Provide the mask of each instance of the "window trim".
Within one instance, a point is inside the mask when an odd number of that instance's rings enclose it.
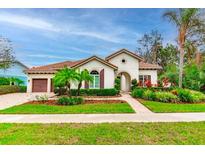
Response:
[[[100,89],[100,75],[98,71],[94,70],[90,72],[90,75],[93,76],[93,82],[89,82],[89,89]],[[98,84],[96,84],[96,81],[98,77]],[[96,72],[95,73],[97,72],[97,74],[92,74],[92,72]],[[92,88],[91,86],[92,84]]]

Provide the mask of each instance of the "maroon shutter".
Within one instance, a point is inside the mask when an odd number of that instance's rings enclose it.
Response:
[[[89,87],[89,83],[87,82],[85,82],[85,89],[88,89]]]
[[[100,88],[103,89],[104,87],[104,70],[103,68],[100,72]]]

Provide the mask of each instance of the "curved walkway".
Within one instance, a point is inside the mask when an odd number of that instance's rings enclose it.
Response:
[[[205,113],[154,113],[149,110],[136,100],[131,97],[131,96],[127,94],[123,94],[122,97],[114,98],[117,99],[126,100],[132,107],[136,112],[137,113],[125,114],[14,114],[4,114],[0,115],[0,123],[71,123],[69,122],[76,123],[93,123],[114,122],[182,122],[201,121],[205,121]],[[28,93],[27,99],[32,99],[33,95],[29,95]],[[18,103],[22,99],[20,94],[18,98]],[[1,95],[0,97],[0,101],[1,103],[3,97]],[[109,99],[114,99],[112,98],[106,98]],[[7,97],[9,96],[8,94]]]

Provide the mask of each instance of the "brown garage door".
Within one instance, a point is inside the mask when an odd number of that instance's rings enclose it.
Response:
[[[33,79],[32,84],[33,85],[32,88],[32,92],[47,92],[47,79]]]

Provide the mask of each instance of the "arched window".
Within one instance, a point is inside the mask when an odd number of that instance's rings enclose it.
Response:
[[[94,70],[90,72],[90,74],[93,78],[93,82],[90,82],[89,87],[92,89],[96,89],[100,88],[100,82],[99,73],[96,71]]]

